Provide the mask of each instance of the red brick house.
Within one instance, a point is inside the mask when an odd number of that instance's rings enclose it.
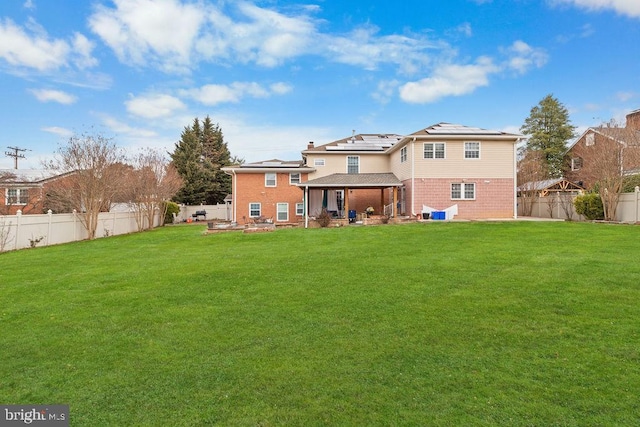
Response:
[[[302,161],[285,161],[275,159],[271,160],[226,167],[221,170],[232,176],[232,220],[240,224],[266,220],[279,224],[298,223],[304,216],[303,194],[297,184],[307,181],[309,173],[314,170],[303,165]]]
[[[609,156],[611,161],[617,164],[623,175],[631,175],[640,173],[640,109],[627,114],[625,127],[602,126],[589,128],[581,135],[567,151],[565,178],[578,183],[587,188],[591,188],[594,183],[594,177],[598,173],[593,168],[601,167],[598,163],[603,162],[602,155]],[[598,159],[593,157],[598,155]]]
[[[47,185],[56,180],[61,179],[68,175],[45,170],[34,170],[0,169],[0,215],[15,215],[19,209],[24,214],[39,214],[46,213],[45,199],[46,189]]]

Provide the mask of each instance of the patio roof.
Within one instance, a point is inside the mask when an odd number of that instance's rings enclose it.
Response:
[[[398,187],[402,186],[402,182],[392,173],[368,173],[354,174],[337,173],[297,184],[301,187],[314,188],[342,188],[346,187],[351,188],[369,188],[392,187]]]

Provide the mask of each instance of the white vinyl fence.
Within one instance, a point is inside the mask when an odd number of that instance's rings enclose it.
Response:
[[[62,214],[23,215],[19,213],[18,215],[0,215],[0,252],[4,251],[58,244],[88,239],[88,234],[76,213]],[[96,231],[96,238],[137,232],[138,228],[134,212],[105,212],[99,214],[98,227]],[[156,215],[153,227],[160,225],[160,217]]]
[[[544,218],[570,219],[578,221],[586,219],[576,213],[572,203],[567,203],[553,193],[544,197],[540,197],[533,202],[533,207],[531,217]],[[616,221],[630,223],[635,223],[640,221],[640,191],[633,193],[624,193],[619,196],[619,201],[616,213]],[[523,217],[522,210],[522,203],[518,198],[518,215]]]
[[[181,205],[179,213],[176,218],[176,222],[184,222],[189,219],[194,220],[222,220],[229,221],[231,218],[231,203],[226,204],[208,205]],[[202,211],[206,212],[206,217],[200,216],[194,216],[198,212],[202,212]]]

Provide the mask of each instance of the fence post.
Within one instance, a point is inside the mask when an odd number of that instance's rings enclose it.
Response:
[[[48,229],[47,233],[45,246],[47,246],[50,244],[50,240],[52,221],[52,214],[53,214],[51,209],[50,208],[47,212],[48,218]]]
[[[16,213],[16,233],[14,243],[14,250],[18,250],[18,243],[20,231],[21,218],[22,214],[22,210],[18,210]]]
[[[77,212],[76,209],[73,209],[73,240],[74,242],[77,241],[77,231],[76,216]]]

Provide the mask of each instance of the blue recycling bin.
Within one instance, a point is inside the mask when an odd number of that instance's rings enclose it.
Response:
[[[431,216],[433,220],[445,220],[445,217],[446,215],[444,211],[434,211]]]

